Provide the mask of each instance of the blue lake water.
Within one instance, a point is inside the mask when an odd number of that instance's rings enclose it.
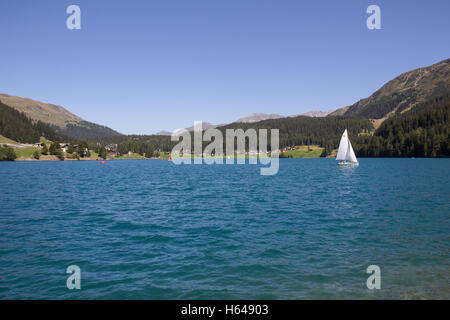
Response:
[[[91,299],[348,299],[411,299],[450,298],[450,159],[360,159],[360,166],[354,169],[337,167],[333,159],[281,159],[279,173],[274,176],[260,176],[258,165],[176,165],[164,160],[116,160],[103,164],[88,161],[0,163],[0,298]],[[369,290],[366,285],[368,265],[378,265],[381,269],[381,290]],[[81,268],[81,290],[68,290],[66,268],[74,264]]]

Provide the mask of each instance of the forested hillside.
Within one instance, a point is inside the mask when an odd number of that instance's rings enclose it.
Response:
[[[126,141],[128,142],[123,142],[118,144],[117,148],[117,152],[122,155],[124,155],[128,153],[129,152],[136,153],[140,155],[148,157],[152,157],[154,154],[154,149],[151,144],[138,141]]]
[[[356,136],[361,132],[369,132],[374,129],[370,120],[359,118],[335,117],[329,117],[313,118],[305,116],[298,116],[279,119],[274,119],[266,120],[255,123],[235,123],[217,128],[225,134],[225,130],[230,128],[234,129],[241,128],[245,130],[250,128],[259,129],[279,129],[279,145],[281,149],[288,146],[307,145],[318,145],[330,149],[337,148],[343,131],[347,128],[350,135]]]
[[[34,143],[39,142],[40,137],[43,136],[50,140],[61,140],[65,138],[48,125],[40,121],[34,122],[31,120],[24,114],[0,102],[0,134],[13,140],[23,143]]]
[[[257,129],[268,129],[269,138],[268,145],[270,145],[270,129],[279,129],[279,143],[280,149],[287,146],[306,145],[318,145],[332,149],[337,146],[343,131],[347,128],[350,134],[355,136],[361,132],[368,132],[374,129],[370,120],[358,118],[334,117],[313,118],[305,116],[298,116],[289,118],[273,119],[252,123],[235,123],[216,128],[221,131],[225,140],[226,129],[243,129],[244,131],[250,128]],[[170,136],[150,135],[131,135],[129,136],[104,137],[96,138],[104,144],[115,143],[124,145],[127,141],[144,143],[149,145],[155,150],[170,151],[177,142],[171,142]],[[203,142],[206,145],[210,142]]]
[[[75,124],[69,123],[63,128],[54,128],[59,132],[68,136],[69,136],[84,140],[92,138],[102,137],[109,136],[121,136],[121,134],[116,131],[111,129],[108,127],[94,123],[86,121],[82,121]]]
[[[337,148],[343,131],[347,128],[350,138],[354,141],[357,156],[361,157],[368,156],[395,156],[399,157],[414,156],[434,157],[448,156],[449,136],[448,105],[450,86],[450,58],[433,65],[404,73],[387,83],[368,98],[363,99],[351,106],[337,110],[330,116],[323,118],[312,118],[301,116],[267,120],[251,123],[235,123],[218,127],[224,134],[227,128],[241,128],[245,130],[252,128],[279,129],[280,133],[279,148],[301,145],[318,145],[325,148],[323,155],[330,155],[333,149]],[[170,151],[174,144],[170,141],[170,137],[158,136],[124,136],[111,138],[107,137],[101,139],[107,141],[120,141],[135,140],[150,144],[156,149]],[[374,132],[373,122],[369,119],[380,119],[376,124],[382,123],[380,127]]]
[[[450,89],[450,59],[447,59],[433,65],[403,73],[383,86],[367,98],[363,99],[348,107],[342,108],[335,111],[330,115],[343,115],[349,117],[363,117],[373,119],[380,119],[388,116],[401,114],[406,111],[414,108],[418,105],[448,93]]]
[[[360,136],[355,141],[355,151],[358,156],[363,157],[435,157],[450,156],[450,98],[448,94],[447,95],[435,98],[428,102],[422,103],[415,108],[403,114],[387,119],[376,131],[373,136]]]
[[[99,125],[82,119],[61,106],[46,103],[31,99],[4,94],[0,94],[0,103],[8,106],[24,114],[35,122],[39,121],[48,125],[55,129],[59,133],[79,139],[83,139],[107,136],[117,136],[122,134],[105,126]]]
[[[98,142],[103,145],[110,144],[122,144],[132,142],[144,143],[150,146],[153,150],[170,151],[177,142],[171,142],[170,136],[160,135],[123,135],[119,136],[100,137],[92,138],[87,139],[92,142]],[[132,146],[138,148],[142,148],[135,145]]]
[[[279,129],[279,148],[303,145],[317,145],[324,148],[323,156],[328,156],[337,148],[343,131],[348,129],[350,139],[354,144],[356,155],[360,157],[433,157],[450,156],[449,147],[450,58],[433,65],[404,73],[387,83],[368,98],[363,99],[351,106],[339,109],[327,117],[317,118],[302,116],[280,118],[248,123],[234,123],[218,127],[225,137],[226,129],[267,129],[270,136],[270,129]],[[82,139],[88,140],[91,147],[104,146],[108,144],[117,144],[119,153],[124,154],[130,151],[141,154],[152,154],[153,150],[170,151],[177,142],[172,142],[170,136],[152,135],[123,135],[107,127],[83,120],[62,107],[28,99],[6,95],[0,95],[0,99],[14,105],[15,109],[0,101],[0,134],[16,141],[28,143],[38,142],[41,135],[52,141],[66,141],[70,142]],[[45,124],[39,119],[47,119]],[[18,112],[25,109],[26,113]]]

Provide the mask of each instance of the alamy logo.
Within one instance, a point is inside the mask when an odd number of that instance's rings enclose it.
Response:
[[[71,274],[68,278],[66,282],[67,288],[70,290],[77,289],[81,289],[81,271],[78,265],[72,265],[67,268],[66,273]]]
[[[381,10],[379,6],[375,5],[371,5],[366,9],[367,14],[372,14],[367,18],[366,23],[366,25],[369,30],[380,29],[381,29]]]
[[[274,175],[278,172],[279,166],[279,129],[270,129],[270,151],[268,148],[268,129],[259,129],[258,135],[255,129],[249,129],[244,132],[242,129],[226,129],[226,139],[225,143],[226,155],[223,151],[224,147],[224,141],[222,132],[217,129],[208,129],[203,132],[201,120],[194,123],[194,135],[192,140],[191,132],[185,129],[178,130],[171,134],[171,141],[178,141],[182,139],[172,150],[171,156],[173,163],[178,164],[223,164],[226,157],[225,164],[235,164],[235,157],[238,164],[245,164],[247,157],[249,164],[257,164],[258,160],[263,165],[270,165],[260,169],[260,175]],[[203,142],[212,142],[206,146],[203,150]],[[194,149],[191,148],[193,139]],[[248,151],[246,151],[246,145],[248,145]],[[235,147],[235,140],[237,145]]]
[[[371,274],[368,278],[366,284],[368,289],[372,290],[375,289],[381,289],[381,274],[380,267],[376,265],[371,265],[367,268],[366,273]]]
[[[69,30],[77,29],[81,29],[81,10],[79,6],[75,5],[71,5],[67,7],[66,12],[66,13],[71,15],[66,19],[66,25]]]
[[[381,29],[381,8],[377,5],[371,5],[366,8],[366,13],[371,15],[366,19],[366,25],[369,30]],[[69,30],[77,29],[81,29],[81,8],[77,5],[71,5],[66,8],[66,13],[71,15],[66,19],[66,25]]]

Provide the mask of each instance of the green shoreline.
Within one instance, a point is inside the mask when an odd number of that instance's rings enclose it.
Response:
[[[14,151],[16,157],[13,161],[29,162],[40,161],[90,161],[113,160],[144,160],[148,159],[163,160],[168,160],[170,156],[170,152],[155,152],[158,156],[146,157],[136,153],[126,154],[116,157],[107,156],[106,159],[100,157],[97,153],[89,149],[90,157],[76,157],[75,154],[71,154],[64,152],[58,157],[58,155],[42,154],[42,147],[37,147],[32,145],[22,144],[13,140],[0,136],[0,144],[9,144]],[[324,148],[317,145],[300,145],[302,146],[288,147],[280,150],[279,158],[318,158],[323,157]],[[235,154],[233,158],[235,159],[250,158],[249,154]],[[51,141],[41,137],[40,139],[42,143],[45,143],[47,150],[50,149]],[[204,159],[209,159],[220,158],[227,159],[228,155],[224,155],[220,157],[209,156],[205,157],[198,157]],[[197,159],[198,158],[191,154],[184,157],[186,158]],[[264,156],[270,157],[270,153],[264,154]],[[332,153],[326,157],[333,157],[333,151]],[[259,159],[259,154],[254,157]],[[36,159],[35,154],[39,154]]]

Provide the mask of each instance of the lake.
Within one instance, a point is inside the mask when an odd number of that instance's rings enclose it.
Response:
[[[117,160],[102,164],[90,161],[42,162],[2,162],[0,166],[0,299],[324,299],[450,299],[450,159],[360,159],[360,166],[355,168],[339,168],[333,159],[281,159],[279,173],[273,176],[260,176],[260,165],[177,165],[165,160]],[[381,270],[381,290],[369,290],[366,285],[368,265],[378,265]],[[68,290],[66,268],[75,264],[81,268],[81,290]]]

